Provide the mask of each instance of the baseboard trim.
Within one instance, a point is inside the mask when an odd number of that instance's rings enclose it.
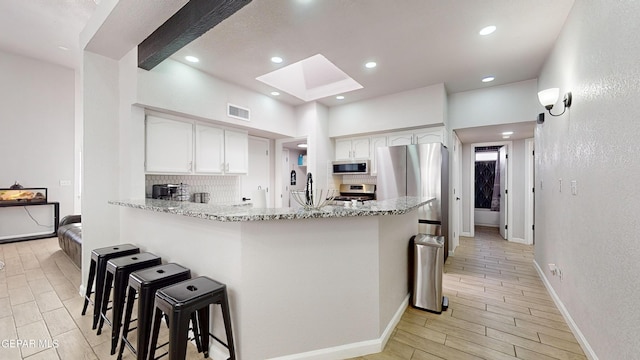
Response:
[[[570,330],[576,338],[588,359],[593,360],[597,360],[599,359],[582,333],[568,311],[551,285],[543,271],[535,259],[533,262],[536,269],[544,284],[562,315],[569,326]]]
[[[299,360],[297,359],[312,360],[343,359],[367,355],[381,352],[384,348],[390,337],[393,331],[399,322],[409,303],[409,293],[405,298],[396,312],[379,338],[327,348],[269,359],[271,360]]]
[[[523,244],[528,245],[530,245],[525,239],[521,238],[515,238],[515,237],[511,239],[508,240],[511,242]]]
[[[473,237],[471,233],[472,232],[462,232],[461,231],[460,236],[465,237]]]

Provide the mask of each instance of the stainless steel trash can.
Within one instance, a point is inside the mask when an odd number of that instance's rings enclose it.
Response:
[[[446,311],[448,304],[448,299],[442,296],[442,283],[444,260],[443,252],[444,248],[444,237],[419,233],[412,238],[413,246],[413,263],[412,306],[432,312],[439,313]]]

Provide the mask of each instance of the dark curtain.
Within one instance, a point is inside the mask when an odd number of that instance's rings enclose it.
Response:
[[[494,188],[496,165],[497,161],[475,161],[475,208],[482,208],[491,209],[492,200]]]

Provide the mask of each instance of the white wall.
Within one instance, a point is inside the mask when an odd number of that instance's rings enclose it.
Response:
[[[16,180],[26,187],[48,187],[48,200],[60,202],[60,217],[74,213],[74,172],[75,106],[75,75],[73,70],[37,60],[0,51],[0,133],[3,137],[0,141],[0,152],[2,156],[2,167],[0,171],[0,188],[10,187]],[[71,182],[69,186],[60,186],[60,180],[66,180]]]
[[[334,137],[352,135],[364,133],[390,131],[398,129],[442,125],[447,125],[447,96],[443,83],[430,86],[402,92],[394,94],[333,107],[329,108],[329,136]]]
[[[282,134],[288,136],[294,136],[296,127],[293,107],[270,97],[248,90],[213,77],[194,68],[173,60],[167,59],[150,71],[137,69],[138,82],[137,103],[146,107],[156,108],[161,111],[177,112],[192,117],[227,123],[232,125]],[[238,120],[227,116],[227,103],[250,109],[251,113],[251,121]]]
[[[537,115],[540,111],[540,105],[537,100],[537,80],[533,79],[505,85],[470,91],[450,94],[448,98],[448,108],[449,124],[448,128],[453,130],[481,126],[530,121],[535,120]]]
[[[640,118],[640,48],[638,39],[640,3],[631,1],[612,2],[604,0],[576,1],[554,48],[539,77],[539,88],[559,87],[562,92],[573,91],[573,105],[564,116],[553,118],[547,116],[546,122],[536,129],[536,239],[535,258],[562,303],[598,358],[603,359],[630,359],[638,357],[640,283],[636,277],[640,272],[639,220],[638,181],[640,177],[640,127],[638,122]],[[552,276],[548,269],[547,263],[555,263],[562,270],[563,278]],[[577,181],[577,196],[571,195],[569,184],[573,180]],[[563,189],[559,192],[558,178],[563,178]],[[561,103],[554,113],[562,110]]]

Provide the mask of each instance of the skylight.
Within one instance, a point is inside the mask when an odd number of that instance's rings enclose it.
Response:
[[[318,54],[308,58],[258,77],[256,79],[272,87],[288,93],[302,100],[307,102],[363,88],[361,85],[332,63],[321,54]]]

